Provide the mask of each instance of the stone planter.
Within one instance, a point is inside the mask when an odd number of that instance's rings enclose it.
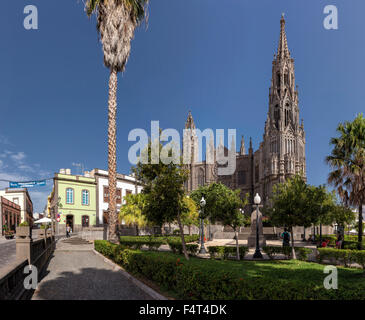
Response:
[[[31,238],[32,234],[32,230],[31,230],[30,226],[18,226],[16,229],[16,234],[17,238]]]
[[[46,231],[45,229],[40,229],[38,235],[40,238],[43,237],[45,237]]]

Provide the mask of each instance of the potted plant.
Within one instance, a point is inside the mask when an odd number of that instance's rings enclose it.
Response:
[[[14,237],[14,231],[10,230],[9,230],[8,226],[4,225],[3,228],[3,232],[6,239],[13,239]]]
[[[14,231],[10,230],[9,230],[5,232],[5,238],[8,239],[13,239],[14,237]]]
[[[27,221],[23,221],[16,229],[16,233],[17,237],[24,238],[30,238],[32,233],[28,222]]]

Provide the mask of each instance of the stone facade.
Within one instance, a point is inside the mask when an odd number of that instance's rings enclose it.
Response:
[[[257,151],[253,150],[251,137],[249,144],[248,153],[246,153],[245,139],[242,138],[239,152],[236,152],[236,171],[231,175],[217,176],[217,161],[199,161],[198,156],[199,145],[196,133],[196,127],[190,111],[184,129],[191,129],[192,134],[184,135],[183,142],[183,153],[185,158],[187,153],[191,156],[191,163],[187,165],[191,175],[185,186],[188,192],[194,190],[200,186],[209,184],[214,181],[221,182],[231,188],[242,190],[242,195],[249,193],[251,198],[258,192],[263,200],[263,204],[268,204],[268,200],[272,192],[274,184],[283,182],[296,174],[302,174],[306,179],[305,136],[303,121],[299,120],[298,89],[295,84],[294,60],[291,56],[288,47],[285,29],[285,20],[282,16],[280,23],[280,35],[278,49],[272,64],[272,76],[269,94],[269,108],[265,125],[263,139]],[[207,151],[214,147],[213,142],[209,140]],[[226,154],[228,149],[224,148]]]

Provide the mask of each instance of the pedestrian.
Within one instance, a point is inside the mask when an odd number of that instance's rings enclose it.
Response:
[[[281,235],[282,240],[283,238],[283,247],[288,246],[290,246],[290,234],[287,229],[288,228],[284,228],[284,231]]]
[[[69,238],[70,236],[70,227],[68,224],[66,227],[66,237]]]
[[[336,243],[336,247],[337,249],[341,249],[342,248],[343,240],[342,235],[339,231],[338,234]]]

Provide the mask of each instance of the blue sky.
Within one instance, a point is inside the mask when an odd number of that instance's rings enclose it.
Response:
[[[151,0],[148,29],[142,28],[138,30],[132,44],[132,53],[125,73],[119,76],[118,99],[118,172],[128,173],[130,169],[127,154],[132,143],[127,140],[129,131],[135,128],[149,129],[151,120],[159,120],[161,127],[182,129],[190,108],[198,128],[227,129],[236,127],[238,135],[252,136],[255,150],[261,140],[268,107],[268,91],[270,84],[272,59],[278,43],[281,13],[285,12],[289,48],[295,60],[296,81],[299,86],[300,109],[305,127],[308,182],[316,185],[325,183],[329,168],[323,160],[330,151],[329,140],[335,133],[338,122],[353,119],[356,114],[364,110],[365,93],[364,86],[365,55],[364,26],[365,2],[361,0],[342,1],[330,0],[260,0],[256,1],[238,0]],[[84,14],[82,1],[72,0],[53,0],[3,0],[0,22],[1,37],[0,90],[0,178],[31,179],[51,177],[61,167],[77,170],[71,163],[83,163],[86,169],[107,168],[107,92],[108,70],[103,66],[101,48],[96,31],[95,18],[89,19]],[[338,6],[339,30],[329,30],[323,28],[323,8],[329,4]],[[28,30],[23,27],[24,7],[29,4],[37,5],[39,13],[39,30]],[[52,186],[30,190],[37,211],[42,210]]]

